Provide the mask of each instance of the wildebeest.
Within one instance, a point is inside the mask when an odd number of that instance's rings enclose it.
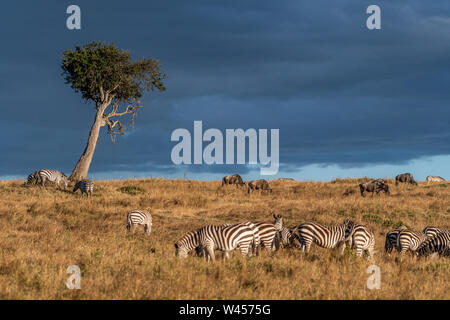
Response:
[[[383,191],[387,194],[391,194],[390,193],[388,185],[385,180],[381,179],[377,179],[363,184],[359,184],[361,195],[362,197],[366,197],[364,192],[371,192],[373,197],[373,195],[375,191],[377,195],[378,194],[382,191]]]
[[[427,182],[440,182],[445,181],[445,179],[439,176],[427,176],[426,179]]]
[[[268,193],[272,193],[272,189],[269,186],[268,182],[264,179],[259,179],[261,180],[255,180],[249,181],[246,183],[248,188],[247,190],[249,194],[251,190],[256,190],[267,191]]]
[[[245,185],[240,175],[238,174],[234,174],[232,175],[226,176],[222,178],[222,187],[225,185],[229,185],[233,184],[237,186],[243,186]]]
[[[417,185],[417,183],[414,179],[412,175],[409,173],[402,173],[404,174],[400,174],[395,177],[396,183],[397,186],[399,182],[405,183],[409,183],[412,184]]]

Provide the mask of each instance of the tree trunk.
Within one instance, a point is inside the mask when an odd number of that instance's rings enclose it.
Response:
[[[95,120],[91,128],[87,144],[83,153],[75,167],[69,179],[72,181],[76,181],[86,179],[91,162],[97,145],[99,134],[101,127],[105,125],[105,121],[103,119],[103,114],[104,110],[103,106],[98,109]]]

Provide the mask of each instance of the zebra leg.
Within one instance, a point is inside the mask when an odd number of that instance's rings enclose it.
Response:
[[[205,249],[207,254],[206,256],[212,260],[214,263],[215,261],[215,259],[214,250],[212,246],[207,246]]]
[[[136,229],[136,224],[132,224],[131,227],[131,233],[134,234]]]
[[[362,251],[363,251],[361,247],[357,247],[356,250],[356,255],[357,257],[361,257],[362,255]]]
[[[44,187],[45,187],[46,178],[47,177],[43,176],[41,178],[41,186]]]

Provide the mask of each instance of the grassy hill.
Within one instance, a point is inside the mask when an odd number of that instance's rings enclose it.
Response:
[[[308,182],[286,181],[270,182],[274,192],[270,195],[250,194],[231,185],[221,189],[219,181],[208,182],[158,179],[138,179],[140,180],[96,181],[94,196],[88,200],[79,194],[57,190],[50,184],[45,188],[25,185],[23,181],[0,181],[0,299],[268,299],[450,299],[450,259],[429,259],[417,260],[409,255],[400,263],[395,252],[389,255],[384,252],[384,237],[386,232],[395,226],[403,225],[420,230],[428,225],[449,226],[450,208],[450,184],[444,183],[395,186],[390,180],[391,196],[382,195],[363,198],[359,195],[358,179],[346,179],[329,182]],[[347,250],[342,257],[337,252],[313,246],[308,256],[295,249],[284,249],[272,254],[264,252],[258,257],[245,258],[236,252],[229,261],[209,263],[195,256],[180,260],[175,257],[174,242],[185,233],[207,224],[220,224],[247,220],[272,222],[272,213],[283,214],[285,225],[289,226],[312,220],[328,224],[339,224],[347,217],[371,227],[375,234],[377,252],[374,263],[381,268],[381,290],[370,290],[366,288],[368,260],[354,257],[354,252]],[[150,236],[145,236],[141,227],[132,235],[125,233],[126,212],[136,208],[149,210],[153,217],[153,229]],[[65,285],[68,265],[79,265],[82,273],[81,290],[68,290]]]

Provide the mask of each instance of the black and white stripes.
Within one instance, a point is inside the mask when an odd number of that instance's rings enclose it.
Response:
[[[94,183],[91,181],[87,180],[83,180],[77,182],[74,187],[73,192],[75,192],[79,189],[84,196],[84,194],[88,197],[92,197],[92,196],[94,189]]]
[[[224,258],[228,258],[228,253],[233,250],[239,249],[243,255],[248,255],[251,244],[254,240],[254,232],[246,223],[227,226],[218,226],[208,225],[195,231],[187,233],[175,243],[176,256],[181,257],[186,257],[188,253],[197,247],[201,248],[205,251],[207,259],[215,260],[214,249],[222,250],[224,254]]]
[[[410,251],[416,251],[421,244],[427,239],[427,236],[422,232],[411,230],[406,230],[406,229],[400,231],[397,237],[397,245],[396,243],[397,251],[399,252],[403,255],[405,252]]]
[[[351,247],[356,248],[356,256],[361,257],[364,251],[367,253],[369,258],[372,258],[375,252],[375,238],[373,232],[367,227],[363,225],[357,224],[353,224],[350,235],[348,237],[348,241]]]
[[[128,231],[130,231],[134,232],[136,228],[137,225],[143,225],[145,233],[148,235],[151,233],[152,223],[152,218],[151,214],[147,211],[143,210],[132,210],[128,212],[126,222],[126,227]]]
[[[64,189],[68,189],[67,188],[69,181],[67,177],[64,173],[61,172],[56,170],[43,169],[38,172],[38,175],[42,186],[46,186],[45,185],[46,180],[57,183],[56,184],[58,188],[61,181],[64,185]]]
[[[334,226],[328,226],[320,224],[316,222],[307,222],[302,224],[297,227],[302,249],[304,251],[309,252],[311,245],[313,242],[318,245],[325,248],[335,248],[343,243],[350,234],[353,223],[349,219],[345,219],[342,225]]]
[[[385,248],[386,252],[391,253],[393,249],[397,249],[397,239],[398,235],[401,231],[406,229],[407,228],[403,226],[398,228],[390,230],[386,235],[385,246]]]
[[[418,256],[425,256],[429,255],[433,253],[438,253],[442,256],[448,256],[450,249],[450,232],[445,231],[438,233],[433,236],[429,237],[422,243],[421,243],[416,252]]]

